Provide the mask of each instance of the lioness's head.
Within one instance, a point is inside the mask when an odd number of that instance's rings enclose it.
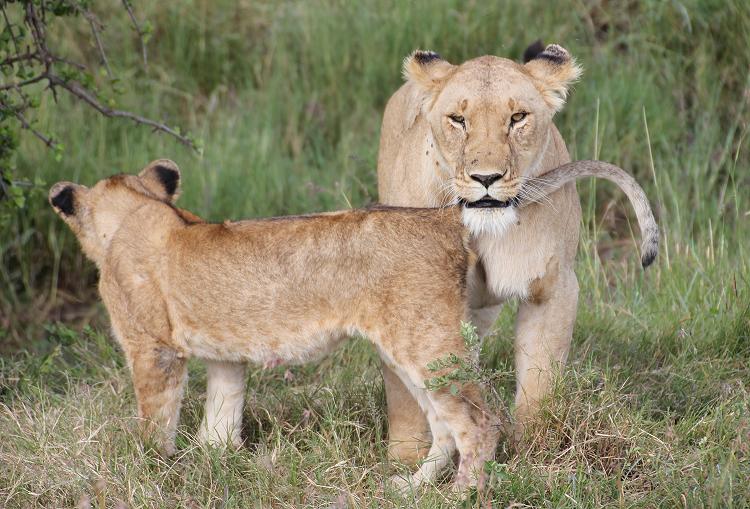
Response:
[[[74,232],[87,256],[98,264],[103,260],[113,236],[125,219],[131,217],[136,210],[149,203],[157,202],[171,205],[179,194],[180,172],[176,164],[170,160],[163,159],[154,161],[148,165],[137,175],[119,174],[100,181],[90,188],[69,182],[59,182],[53,185],[48,195],[50,203],[55,211],[69,226]]]
[[[524,65],[505,58],[486,56],[470,60],[460,65],[452,65],[435,53],[427,51],[416,51],[404,60],[404,77],[413,84],[414,118],[422,113],[429,125],[440,165],[450,176],[449,194],[465,205],[467,214],[476,222],[492,224],[496,218],[502,223],[515,222],[515,213],[513,209],[524,181],[537,175],[551,136],[552,118],[563,106],[570,86],[581,74],[581,69],[565,49],[557,45],[550,45]]]

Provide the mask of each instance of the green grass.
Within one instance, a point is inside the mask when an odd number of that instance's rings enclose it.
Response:
[[[38,112],[36,126],[54,134],[67,147],[61,161],[26,134],[15,160],[18,178],[46,182],[0,235],[0,349],[0,453],[0,507],[70,507],[88,498],[92,507],[114,507],[121,501],[133,507],[348,507],[454,506],[447,482],[405,500],[383,488],[383,480],[399,467],[386,463],[384,397],[376,354],[364,342],[356,341],[319,364],[290,370],[251,371],[245,414],[246,449],[223,454],[201,449],[192,439],[201,416],[204,374],[200,363],[193,363],[176,458],[164,461],[140,444],[134,432],[135,401],[123,357],[108,337],[107,318],[96,301],[95,270],[45,202],[46,188],[59,179],[89,184],[116,171],[135,171],[152,159],[169,156],[183,168],[184,192],[179,204],[213,220],[347,208],[375,202],[375,170],[380,120],[386,99],[400,85],[400,59],[417,46],[437,50],[454,63],[486,52],[516,58],[536,36],[565,45],[586,69],[557,123],[575,159],[598,157],[618,164],[635,174],[653,201],[663,233],[663,248],[655,266],[644,273],[638,266],[635,248],[638,233],[622,194],[594,180],[579,184],[585,216],[578,261],[581,296],[570,363],[519,453],[509,453],[502,443],[490,478],[492,506],[573,507],[747,507],[750,503],[750,188],[747,126],[750,119],[750,7],[746,2],[703,0],[593,3],[569,0],[553,8],[546,2],[287,2],[197,1],[135,3],[137,12],[155,25],[147,70],[139,63],[138,47],[116,2],[95,7],[107,25],[105,40],[115,72],[128,82],[117,106],[179,125],[204,141],[205,152],[199,157],[166,137],[121,121],[104,119],[61,95],[58,105],[47,98]],[[499,336],[485,343],[483,362],[506,371],[512,368],[512,312],[502,314]],[[71,55],[95,63],[96,57],[82,26],[56,26],[56,39]],[[509,378],[497,388],[510,402],[514,382]]]

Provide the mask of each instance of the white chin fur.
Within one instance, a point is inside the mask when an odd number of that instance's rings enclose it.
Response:
[[[479,235],[502,236],[510,227],[518,222],[518,215],[514,206],[502,208],[468,208],[464,207],[462,214],[462,219],[463,223],[470,231],[474,235]]]

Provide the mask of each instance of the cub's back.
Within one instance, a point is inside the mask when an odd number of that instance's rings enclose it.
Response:
[[[349,256],[370,256],[393,262],[397,259],[416,260],[437,259],[445,255],[457,256],[468,250],[467,239],[458,208],[429,209],[376,206],[371,208],[349,211],[219,223],[200,223],[188,224],[174,233],[169,249],[186,261],[190,259],[231,262],[231,255],[264,259],[274,256],[298,256],[302,259],[326,258],[345,258]]]
[[[372,300],[373,296],[388,294],[399,300],[415,299],[416,294],[452,292],[460,298],[464,293],[467,272],[474,261],[458,209],[409,209],[377,207],[370,209],[304,216],[275,218],[219,224],[193,224],[176,231],[169,244],[167,270],[170,288],[176,298],[183,300],[188,294],[192,312],[211,308],[215,320],[230,319],[230,314],[253,308],[259,312],[287,312],[299,316],[306,309],[325,307],[345,307]],[[216,316],[216,306],[225,301],[226,317]]]

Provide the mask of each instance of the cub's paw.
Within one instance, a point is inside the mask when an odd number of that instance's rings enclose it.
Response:
[[[198,441],[201,445],[223,449],[230,448],[237,449],[241,447],[243,443],[239,432],[225,433],[221,433],[216,429],[209,430],[204,424],[200,429],[197,436]]]
[[[395,474],[388,479],[388,486],[394,491],[402,495],[405,495],[416,491],[419,485],[419,484],[414,478],[414,476],[406,474],[406,475]]]

